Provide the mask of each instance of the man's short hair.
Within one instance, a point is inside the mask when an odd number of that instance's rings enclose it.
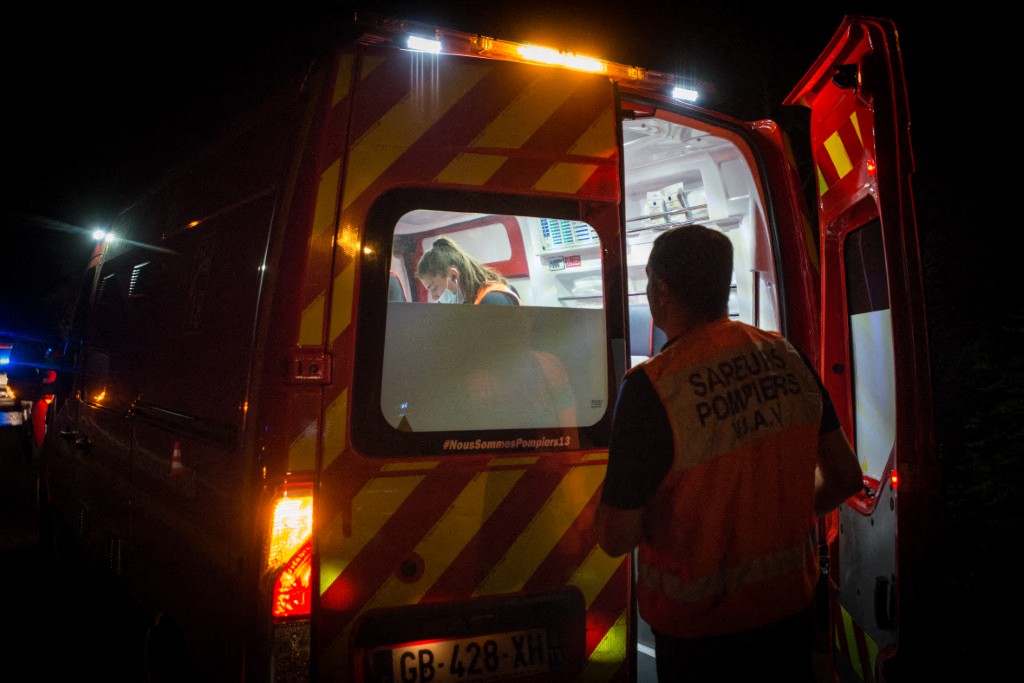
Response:
[[[733,247],[728,237],[718,230],[697,223],[670,229],[658,236],[654,242],[648,262],[651,277],[665,282],[680,302],[696,315],[706,320],[711,320],[728,314],[728,301],[733,275]]]

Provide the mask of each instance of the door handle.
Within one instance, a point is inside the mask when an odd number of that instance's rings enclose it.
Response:
[[[91,448],[92,443],[86,435],[75,430],[61,430],[58,435],[66,441],[70,442],[75,449],[85,452]]]
[[[75,430],[61,430],[58,435],[66,441],[70,442],[76,450],[87,451],[91,446],[91,442],[87,436]]]

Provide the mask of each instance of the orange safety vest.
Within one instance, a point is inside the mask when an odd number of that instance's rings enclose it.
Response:
[[[684,334],[655,356],[630,371],[646,371],[666,410],[675,442],[673,464],[645,513],[645,539],[639,544],[637,589],[639,612],[655,631],[671,636],[689,638],[734,633],[770,623],[800,611],[811,603],[819,571],[816,550],[816,520],[813,509],[816,458],[823,401],[815,377],[795,348],[780,335],[723,318]]]
[[[547,399],[557,414],[558,426],[572,428],[577,427],[576,401],[567,371],[555,355],[543,351],[533,350],[532,354],[543,375],[547,393]]]
[[[503,292],[513,297],[517,305],[521,305],[521,301],[516,293],[508,286],[496,281],[491,281],[480,287],[477,292],[475,299],[474,304],[480,304],[483,298],[488,294],[495,291]]]
[[[532,355],[543,376],[546,391],[542,395],[538,395],[531,403],[536,404],[550,405],[557,417],[557,426],[573,428],[577,427],[576,414],[576,402],[567,372],[557,357],[549,353],[533,350]],[[507,293],[515,299],[517,305],[521,305],[521,301],[516,293],[509,287],[497,281],[485,283],[478,291],[474,303],[479,305],[487,294],[496,291]]]

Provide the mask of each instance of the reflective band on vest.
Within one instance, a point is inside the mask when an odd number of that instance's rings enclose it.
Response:
[[[723,318],[680,337],[655,356],[632,371],[646,371],[667,412],[675,444],[673,464],[646,513],[647,536],[640,546],[637,588],[640,613],[655,631],[679,637],[701,637],[741,631],[786,617],[809,605],[818,575],[813,489],[822,400],[814,376],[794,347],[780,335]]]
[[[644,565],[639,568],[639,581],[662,592],[671,599],[682,602],[695,603],[721,594],[738,591],[749,585],[801,570],[808,551],[813,553],[816,539],[813,533],[807,536],[807,543],[758,557],[745,565],[731,568],[688,582],[684,582],[672,574],[663,572],[652,566]]]
[[[515,300],[516,305],[521,305],[521,300],[509,287],[499,282],[492,281],[487,283],[479,288],[475,298],[474,304],[480,304],[484,297],[488,294],[495,291],[507,294]]]

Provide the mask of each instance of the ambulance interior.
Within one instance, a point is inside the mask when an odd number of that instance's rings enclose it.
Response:
[[[601,248],[598,235],[587,223],[545,217],[475,214],[424,209],[406,212],[395,225],[380,407],[391,426],[402,431],[450,431],[455,430],[587,427],[599,421],[615,400],[609,395]],[[684,119],[653,116],[623,121],[629,314],[628,357],[632,366],[659,352],[665,335],[653,326],[647,304],[645,265],[654,239],[667,228],[698,222],[719,229],[733,241],[735,269],[729,315],[767,329],[779,329],[774,265],[762,198],[740,139]],[[414,273],[419,258],[441,234],[506,277],[521,299],[522,306],[435,306]],[[563,368],[565,381],[552,391],[549,369],[536,370],[537,354]],[[543,397],[555,391],[558,400]]]

